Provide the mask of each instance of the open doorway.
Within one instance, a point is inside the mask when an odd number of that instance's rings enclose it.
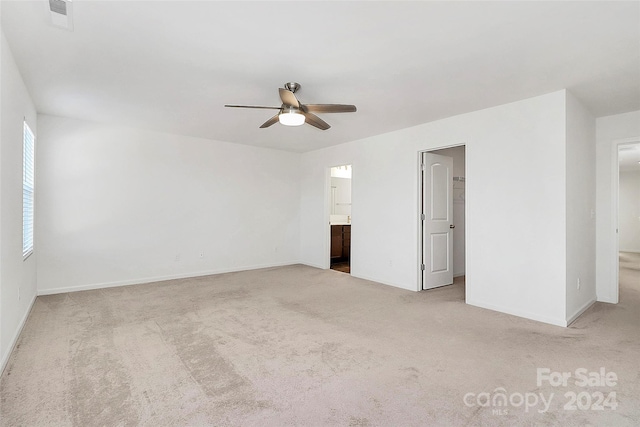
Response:
[[[618,299],[624,301],[627,292],[637,292],[640,288],[640,227],[640,141],[630,141],[618,145],[617,150],[618,169],[617,180],[617,191],[613,194],[617,194],[617,237],[616,254],[618,262],[617,268],[618,278]]]
[[[341,165],[331,168],[330,179],[329,203],[330,213],[330,268],[337,271],[350,274],[351,268],[351,209],[352,169],[352,165]]]
[[[465,156],[465,145],[420,153],[420,184],[419,188],[420,214],[420,289],[425,290],[453,284],[458,284],[464,287],[466,271],[465,222],[466,203],[465,198],[466,175]]]

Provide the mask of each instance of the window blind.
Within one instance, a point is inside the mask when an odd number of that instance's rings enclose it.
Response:
[[[25,121],[24,123],[23,142],[23,257],[25,258],[33,252],[34,242],[33,234],[34,226],[34,151],[35,139],[33,133]]]

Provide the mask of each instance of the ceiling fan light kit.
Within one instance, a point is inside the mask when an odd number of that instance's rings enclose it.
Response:
[[[281,124],[287,126],[299,126],[305,124],[305,116],[296,109],[292,107],[283,108],[283,110],[278,115],[278,119]]]
[[[280,111],[260,126],[260,128],[266,128],[278,122],[286,126],[298,126],[307,123],[321,130],[326,130],[330,128],[330,125],[313,113],[336,113],[353,112],[357,111],[355,105],[337,104],[301,104],[294,94],[301,88],[300,84],[293,82],[287,82],[284,87],[279,89],[279,93],[282,104],[280,107],[259,106],[237,105],[225,105],[225,107],[242,108],[273,109]]]

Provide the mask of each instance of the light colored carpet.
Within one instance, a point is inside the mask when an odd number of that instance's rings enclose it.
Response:
[[[109,289],[39,297],[0,382],[1,426],[131,426],[238,425],[368,426],[585,425],[640,426],[640,255],[624,254],[620,305],[596,304],[569,328],[561,328],[464,305],[464,282],[426,292],[414,293],[354,278],[346,274],[299,265]],[[602,367],[618,376],[615,386],[579,387],[572,376],[567,386],[536,385],[536,368],[575,373],[580,367],[595,372]],[[617,408],[567,410],[565,393],[583,393],[581,405],[598,400],[598,393],[616,392]],[[533,407],[533,394],[552,400],[546,412],[541,401]],[[493,397],[503,390],[511,401],[502,406]],[[531,400],[528,409],[519,396]]]

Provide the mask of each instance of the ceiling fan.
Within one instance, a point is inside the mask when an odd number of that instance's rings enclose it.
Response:
[[[300,84],[293,82],[284,84],[284,88],[279,88],[279,93],[282,103],[281,107],[237,105],[225,105],[225,107],[242,108],[272,109],[279,110],[279,112],[259,127],[266,128],[278,122],[287,126],[298,126],[307,123],[321,130],[326,130],[330,128],[330,125],[313,113],[334,113],[355,112],[357,108],[353,105],[335,104],[301,104],[294,94],[301,88]]]

